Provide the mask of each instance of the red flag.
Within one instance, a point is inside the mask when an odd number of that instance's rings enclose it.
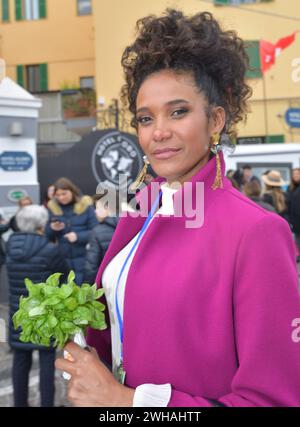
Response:
[[[260,53],[261,65],[261,69],[263,73],[265,72],[274,65],[275,61],[275,45],[271,43],[261,39],[260,44]]]
[[[296,33],[300,31],[297,31],[292,34],[278,40],[276,44],[273,44],[267,41],[263,40],[260,41],[260,50],[261,68],[263,73],[272,67],[275,63],[276,58],[280,55],[281,51],[291,45],[295,40]]]

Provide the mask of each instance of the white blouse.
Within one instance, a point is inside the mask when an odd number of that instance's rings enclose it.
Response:
[[[112,259],[103,272],[102,281],[110,317],[112,350],[113,373],[116,377],[116,372],[121,360],[121,345],[119,327],[116,309],[116,305],[115,301],[116,295],[116,286],[120,271],[130,251],[134,245],[138,237],[138,232],[131,241]],[[158,385],[152,384],[143,384],[137,387],[134,395],[133,406],[150,407],[166,407],[171,397],[171,384]],[[161,184],[162,196],[162,206],[154,215],[148,225],[144,234],[146,233],[156,215],[174,215],[173,196],[178,189],[170,188],[167,183]],[[133,252],[124,269],[120,282],[118,290],[118,303],[121,316],[123,320],[124,300],[126,281],[131,264],[135,254],[144,235],[143,235]]]

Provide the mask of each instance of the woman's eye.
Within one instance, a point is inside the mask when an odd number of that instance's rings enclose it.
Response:
[[[188,112],[189,110],[185,108],[179,108],[181,109],[176,109],[172,114],[173,117],[176,117],[181,116]]]
[[[150,122],[151,121],[151,117],[147,116],[140,116],[142,117],[137,117],[137,119],[136,119],[138,123],[142,124],[146,124]]]

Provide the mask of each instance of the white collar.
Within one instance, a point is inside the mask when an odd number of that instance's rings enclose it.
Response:
[[[167,215],[174,215],[174,210],[173,195],[178,191],[180,187],[178,186],[174,187],[170,186],[167,182],[165,182],[161,184],[162,196],[162,204],[161,208],[157,212],[158,214]]]

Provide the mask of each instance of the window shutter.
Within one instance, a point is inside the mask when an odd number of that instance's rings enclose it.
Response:
[[[20,86],[24,87],[24,66],[22,65],[17,65],[17,82]]]
[[[266,143],[284,143],[285,141],[285,136],[283,135],[270,135],[266,137]]]
[[[248,78],[257,78],[262,77],[261,65],[260,54],[260,48],[259,41],[250,41],[248,42],[247,43],[246,49],[249,59],[249,64],[250,70],[247,71],[246,76]]]
[[[48,64],[40,64],[40,90],[43,91],[48,91]]]
[[[5,22],[9,21],[9,0],[2,0],[2,21]]]
[[[19,21],[23,19],[22,12],[22,0],[15,0],[15,12],[16,20]]]
[[[214,3],[215,5],[219,5],[230,4],[230,0],[214,0]]]
[[[46,18],[47,13],[46,8],[46,0],[39,0],[39,16],[42,20],[42,18]]]

